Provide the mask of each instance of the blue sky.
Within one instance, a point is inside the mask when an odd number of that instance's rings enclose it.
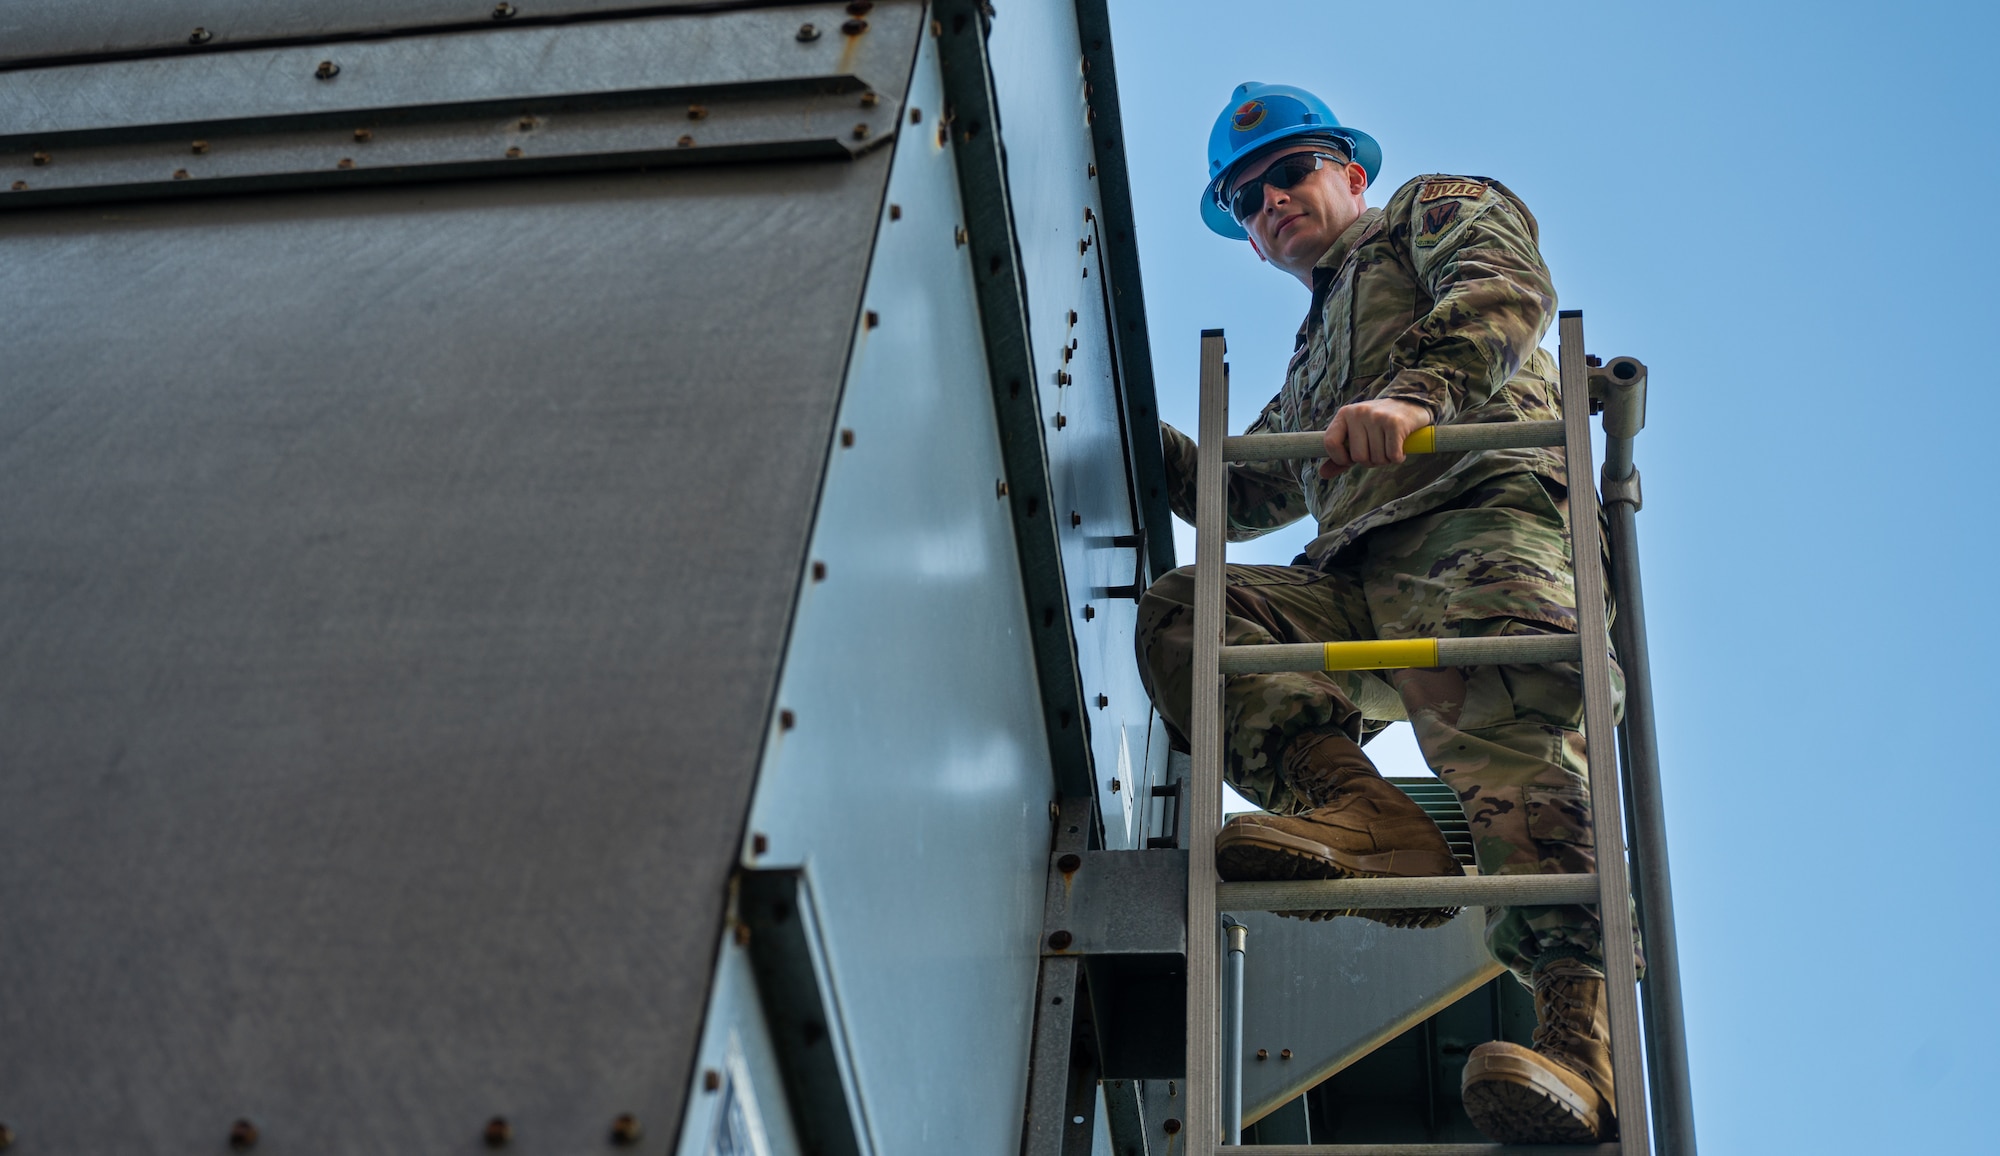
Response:
[[[1207,128],[1240,80],[1307,85],[1385,148],[1373,203],[1420,172],[1474,173],[1502,179],[1536,212],[1563,306],[1583,309],[1592,353],[1636,355],[1650,365],[1649,425],[1638,446],[1647,502],[1640,518],[1701,1149],[1710,1156],[1997,1150],[1984,1102],[1997,1037],[1991,795],[1996,746],[1982,730],[1995,709],[1994,519],[1979,428],[1991,388],[1996,233],[1983,214],[1997,195],[1993,5],[1268,3],[1252,6],[1113,0],[1114,42],[1162,414],[1191,431],[1198,329],[1221,326],[1229,333],[1238,429],[1275,390],[1306,300],[1301,286],[1201,227],[1195,211]],[[1301,531],[1233,548],[1235,561],[1288,561],[1307,535]]]

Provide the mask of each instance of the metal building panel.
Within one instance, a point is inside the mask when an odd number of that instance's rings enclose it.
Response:
[[[1501,973],[1484,948],[1482,911],[1472,908],[1441,928],[1428,930],[1393,929],[1358,917],[1312,923],[1259,912],[1236,914],[1250,928],[1245,956],[1243,1032],[1243,1110],[1246,1123],[1261,1118]]]
[[[675,1151],[678,1156],[805,1156],[787,1108],[779,1057],[770,1036],[747,945],[727,936],[720,947],[701,1043],[687,1080],[685,1119]],[[646,1150],[662,1151],[671,1135],[670,1121],[659,1121],[663,1135],[645,1133]]]
[[[461,0],[344,0],[336,5],[317,0],[107,0],[89,4],[68,0],[0,0],[0,67],[49,58],[167,53],[198,54],[225,47],[275,40],[314,40],[375,35],[427,28],[506,28],[548,19],[562,20],[636,10],[715,9],[713,0]]]
[[[1010,511],[969,255],[955,240],[962,213],[953,158],[934,133],[906,131],[899,139],[813,538],[744,853],[755,867],[803,866],[810,878],[869,1133],[862,1148],[886,1156],[1016,1156],[1020,1139],[1053,787]],[[926,37],[906,103],[931,126],[942,104],[942,83],[933,42]]]
[[[856,161],[511,181],[23,212],[0,217],[0,298],[8,363],[0,394],[0,807],[11,833],[1,844],[0,1100],[25,1152],[187,1152],[219,1148],[237,1116],[257,1123],[263,1153],[470,1151],[489,1117],[506,1115],[521,1153],[591,1150],[621,1111],[663,1124],[680,1119],[722,907],[796,589],[888,164],[886,151]],[[1009,879],[1029,907],[1039,888]]]

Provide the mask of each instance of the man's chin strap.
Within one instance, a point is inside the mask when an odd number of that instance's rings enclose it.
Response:
[[[1261,262],[1268,263],[1268,259],[1261,251],[1253,236],[1248,239],[1250,246]]]

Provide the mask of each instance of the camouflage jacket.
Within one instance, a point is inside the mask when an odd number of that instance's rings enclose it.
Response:
[[[1538,225],[1524,204],[1505,186],[1487,178],[1428,175],[1396,190],[1384,208],[1367,210],[1315,265],[1312,302],[1281,390],[1246,432],[1263,433],[1323,430],[1343,404],[1390,397],[1424,406],[1438,424],[1550,419],[1560,417],[1554,359],[1538,345],[1556,313],[1556,294],[1538,249]],[[1562,456],[1551,448],[1412,455],[1399,465],[1354,468],[1330,480],[1317,476],[1318,460],[1232,464],[1228,479],[1229,538],[1250,539],[1312,513],[1321,531],[1306,553],[1321,563],[1373,529],[1439,508],[1489,477],[1527,471],[1566,485]],[[1181,518],[1193,521],[1197,446],[1186,435],[1162,423],[1171,507]]]

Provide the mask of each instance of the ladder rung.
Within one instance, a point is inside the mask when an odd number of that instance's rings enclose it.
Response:
[[[1619,1156],[1622,1150],[1619,1144],[1578,1145],[1443,1144],[1403,1144],[1257,1145],[1259,1156]]]
[[[1622,1150],[1617,1144],[1253,1144],[1259,1156],[1618,1156]]]
[[[1530,665],[1580,661],[1582,644],[1574,633],[1476,638],[1451,638],[1231,646],[1221,647],[1220,670],[1224,675],[1292,671],[1328,671],[1509,664]]]
[[[1461,452],[1485,449],[1551,447],[1564,445],[1564,429],[1562,421],[1541,421],[1482,423],[1423,427],[1405,438],[1405,453]],[[1239,462],[1279,460],[1313,460],[1325,457],[1323,434],[1317,431],[1294,433],[1231,436],[1223,440],[1225,460]]]
[[[1600,900],[1597,874],[1549,875],[1518,875],[1218,883],[1217,904],[1219,910],[1297,911],[1318,910],[1594,905]]]

